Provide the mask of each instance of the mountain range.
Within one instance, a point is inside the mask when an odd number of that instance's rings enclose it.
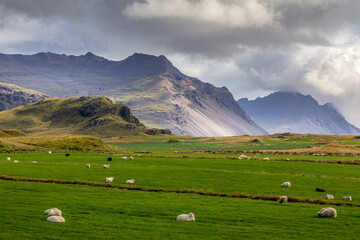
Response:
[[[264,97],[249,101],[247,98],[239,99],[237,102],[252,118],[255,122],[265,129],[270,133],[280,133],[284,132],[301,133],[325,134],[344,135],[353,135],[360,134],[360,129],[349,123],[345,119],[334,107],[330,102],[320,106],[317,101],[312,96],[303,94],[296,92],[276,92]]]
[[[135,54],[121,61],[111,61],[90,53],[79,56],[49,53],[39,53],[32,55],[22,55],[18,54],[12,55],[0,54],[0,82],[9,83],[42,92],[53,97],[73,97],[78,96],[107,97],[117,103],[123,103],[130,107],[134,115],[142,121],[147,127],[166,128],[179,135],[204,136],[231,136],[247,134],[252,135],[268,134],[267,132],[256,124],[235,101],[231,93],[225,87],[219,88],[182,73],[164,56],[155,56],[143,54]]]

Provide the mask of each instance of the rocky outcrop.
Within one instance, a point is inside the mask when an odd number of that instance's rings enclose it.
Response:
[[[2,83],[0,81],[0,111],[6,110],[14,108],[18,106],[25,105],[29,103],[37,102],[49,96],[46,95],[32,90],[30,90],[21,88],[15,85]]]
[[[0,124],[3,128],[10,129],[18,129],[33,133],[50,134],[54,133],[57,135],[74,134],[89,135],[103,137],[116,137],[143,134],[153,135],[158,134],[171,134],[170,130],[162,129],[147,129],[138,119],[132,115],[131,111],[125,104],[115,104],[109,99],[105,97],[96,98],[85,96],[86,97],[62,98],[48,98],[39,102],[10,110],[0,112]]]

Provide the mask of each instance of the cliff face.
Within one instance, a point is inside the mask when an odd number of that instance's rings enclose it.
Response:
[[[299,93],[285,92],[275,92],[263,98],[258,98],[254,100],[242,99],[238,100],[239,105],[261,126],[269,132],[271,133],[284,132],[303,133],[324,134],[355,135],[360,133],[360,129],[346,121],[344,117],[334,108],[332,104],[328,103],[324,105],[319,105],[317,101],[310,95],[305,96]]]
[[[229,91],[225,88],[219,88],[183,74],[164,56],[154,56],[142,54],[135,54],[121,61],[111,61],[90,53],[80,56],[71,56],[48,53],[41,53],[30,56],[18,55],[8,55],[0,54],[0,79],[5,82],[18,84],[18,85],[35,89],[57,97],[70,97],[86,95],[96,97],[106,96],[118,103],[123,103],[130,107],[134,115],[139,118],[141,122],[150,127],[165,128],[170,129],[174,134],[197,136],[230,136],[247,134],[251,135],[266,134],[268,133],[255,124],[238,105]]]
[[[31,90],[21,88],[17,86],[10,84],[0,83],[0,111],[11,109],[17,107],[17,106],[26,105],[26,104],[36,102],[48,97],[47,95]]]

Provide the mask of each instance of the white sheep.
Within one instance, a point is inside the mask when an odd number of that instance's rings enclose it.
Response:
[[[242,159],[239,155],[238,159],[241,160]]]
[[[289,182],[283,182],[281,186],[281,187],[285,187],[286,188],[291,187],[291,183]]]
[[[177,216],[176,220],[179,221],[195,221],[195,217],[193,213],[188,213],[190,214],[182,214]]]
[[[105,183],[112,183],[114,179],[114,177],[107,177],[109,178],[105,178]]]
[[[279,203],[287,203],[288,201],[288,200],[287,196],[280,196],[280,198],[278,200]]]
[[[330,217],[335,218],[337,217],[337,213],[336,209],[329,207],[325,207],[327,208],[323,208],[316,214],[320,217]]]
[[[110,164],[103,164],[103,168],[109,168],[110,166]]]
[[[9,161],[12,159],[9,157],[8,156],[6,160]]]
[[[50,216],[52,217],[48,217],[47,220],[49,222],[54,222],[61,223],[65,222],[65,219],[61,216]]]
[[[86,164],[86,167],[89,168],[92,166],[90,164]]]
[[[256,153],[255,158],[258,158],[259,156],[259,154],[257,154]]]
[[[252,158],[248,157],[245,157],[245,160],[250,160]]]
[[[53,152],[49,151],[48,150],[48,154],[51,154]]]
[[[32,163],[37,163],[37,161],[32,161]]]
[[[14,160],[14,163],[18,163],[19,161],[18,160]]]
[[[345,196],[344,195],[343,200],[349,201],[352,201],[352,197],[350,196]]]
[[[269,159],[270,158],[266,157],[262,160],[267,161],[269,161]]]
[[[334,196],[330,194],[326,194],[325,197],[325,199],[330,199],[328,200],[334,199]]]
[[[60,210],[57,208],[50,208],[52,209],[48,209],[44,211],[44,215],[45,214],[53,216],[62,216],[62,214],[61,210]]]
[[[121,160],[126,160],[128,158],[125,156],[121,158],[123,159]]]
[[[134,160],[134,159],[131,155],[130,160]]]
[[[245,155],[243,154],[239,156],[242,158],[244,157],[244,158],[248,156]]]
[[[132,184],[136,181],[133,179],[129,180],[127,180],[124,182],[128,184]]]

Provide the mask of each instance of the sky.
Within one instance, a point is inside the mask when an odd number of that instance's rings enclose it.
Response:
[[[360,1],[354,0],[159,0],[0,0],[0,52],[10,54],[33,54],[39,52],[49,52],[82,55],[89,51],[112,60],[121,60],[136,52],[157,55],[165,55],[182,72],[218,86],[226,86],[232,93],[235,99],[246,97],[250,99],[265,96],[275,91],[297,91],[306,95],[310,94],[322,104],[330,102],[352,123],[360,127],[360,55]]]

